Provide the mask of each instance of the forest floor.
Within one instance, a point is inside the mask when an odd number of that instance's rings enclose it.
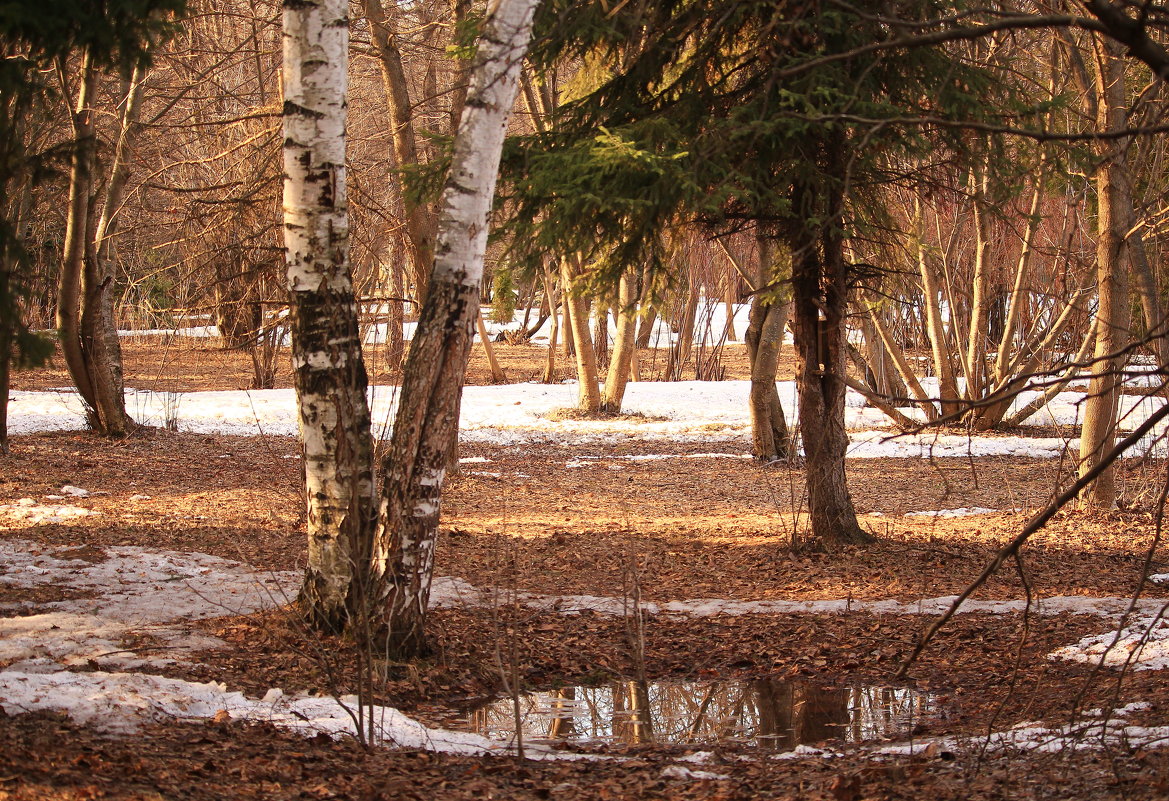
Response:
[[[189,682],[218,682],[254,698],[280,687],[284,693],[340,697],[372,684],[373,702],[392,706],[433,729],[471,729],[487,714],[474,711],[512,686],[595,700],[606,691],[608,736],[529,759],[362,747],[352,738],[312,737],[224,714],[203,721],[155,721],[132,735],[109,735],[52,711],[0,715],[0,799],[179,798],[657,799],[1164,798],[1169,786],[1169,684],[1162,669],[1121,669],[1049,657],[1054,651],[1116,628],[1116,618],[1050,599],[1156,599],[1169,594],[1145,575],[1169,571],[1154,509],[1166,463],[1128,461],[1122,468],[1123,505],[1116,512],[1063,511],[974,596],[982,610],[957,615],[901,678],[897,674],[944,597],[959,593],[1068,479],[1066,463],[1024,458],[855,460],[848,470],[854,500],[876,543],[829,553],[794,553],[789,545],[803,523],[803,489],[798,466],[759,466],[744,458],[742,442],[687,443],[630,441],[615,446],[465,445],[462,471],[448,482],[435,572],[493,592],[488,603],[443,605],[432,612],[433,654],[411,665],[387,662],[352,642],[308,633],[286,607],[187,621],[183,633],[213,638],[197,658],[149,668],[155,674]],[[306,550],[294,440],[142,430],[120,443],[69,431],[13,437],[13,455],[0,458],[0,541],[98,565],[120,547],[212,554],[274,575],[303,568]],[[163,359],[152,345],[129,345],[128,384],[193,390],[247,387],[249,367],[239,354],[179,348]],[[655,738],[616,718],[630,679],[648,681],[653,702],[689,710],[689,736]],[[86,596],[63,585],[6,583],[0,571],[0,631]],[[904,729],[876,729],[841,710],[858,698],[910,701],[917,714]],[[23,499],[58,495],[66,485],[90,490],[68,501],[97,514],[33,523],[12,513]],[[498,346],[510,374],[520,379],[539,373],[543,348]],[[119,648],[139,654],[166,647],[147,626],[122,632]],[[65,386],[59,368],[15,375],[17,391]],[[767,716],[783,718],[771,736],[732,731],[734,705],[761,730]],[[720,705],[728,725],[696,720]],[[746,358],[734,353],[727,377],[741,377]],[[471,381],[484,383],[488,374],[477,355]],[[785,603],[841,600],[843,609]],[[70,669],[99,672],[106,666],[90,660]],[[0,671],[13,663],[0,644]],[[1025,598],[1049,600],[1018,611]]]

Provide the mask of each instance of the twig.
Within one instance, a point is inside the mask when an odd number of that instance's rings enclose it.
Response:
[[[1015,538],[1001,549],[975,580],[962,592],[949,608],[926,632],[913,651],[894,676],[898,679],[904,678],[908,670],[940,630],[957,612],[960,606],[997,571],[1006,559],[1014,556],[1024,543],[1069,502],[1074,499],[1118,458],[1153,429],[1156,424],[1169,416],[1169,403],[1155,411],[1136,429],[1112,448],[1104,457],[1045,508],[1035,515]]]

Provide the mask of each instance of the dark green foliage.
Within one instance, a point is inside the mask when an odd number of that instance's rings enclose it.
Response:
[[[885,46],[961,9],[942,0],[904,0],[881,4],[880,21],[862,4],[768,0],[700,0],[628,3],[615,12],[613,3],[549,0],[541,6],[539,44],[530,56],[540,69],[570,57],[607,65],[612,73],[588,93],[562,107],[550,133],[514,140],[506,155],[505,170],[516,210],[512,230],[521,249],[533,255],[550,251],[607,252],[612,266],[642,262],[655,237],[672,224],[696,222],[721,232],[754,225],[778,238],[804,240],[846,210],[824,208],[823,199],[844,188],[850,227],[865,218],[865,200],[879,187],[907,179],[914,161],[965,147],[956,128],[932,125],[929,120],[976,122],[989,119],[988,95],[994,87],[988,72],[974,67],[956,46]]]
[[[491,318],[493,322],[504,324],[511,323],[514,317],[517,305],[517,294],[512,270],[506,266],[500,266],[494,272],[493,281]]]
[[[185,11],[186,0],[0,0],[0,41],[25,47],[33,58],[56,59],[78,51],[87,50],[97,65],[116,67],[128,72],[134,65],[148,61],[150,43],[173,28],[172,16]]]

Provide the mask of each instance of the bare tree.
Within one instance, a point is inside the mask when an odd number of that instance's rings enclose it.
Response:
[[[384,617],[388,649],[401,657],[425,650],[424,633],[443,483],[451,439],[458,426],[457,411],[467,358],[478,314],[489,215],[507,121],[516,95],[521,62],[528,43],[536,0],[501,0],[491,7],[474,61],[471,82],[455,142],[450,171],[441,199],[437,242],[429,294],[409,351],[391,444],[382,465],[382,491],[372,566],[373,607]]]
[[[354,612],[363,611],[364,574],[368,564],[375,511],[371,424],[366,394],[367,380],[358,333],[357,312],[348,257],[349,225],[347,211],[345,139],[349,25],[346,0],[306,0],[284,6],[284,226],[287,255],[287,275],[292,315],[293,355],[304,466],[310,553],[300,600],[309,618],[319,626],[342,631]]]

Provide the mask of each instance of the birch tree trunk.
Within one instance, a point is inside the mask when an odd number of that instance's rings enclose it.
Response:
[[[407,359],[391,444],[382,466],[383,480],[372,567],[376,595],[371,600],[384,625],[387,653],[402,659],[425,651],[425,626],[447,454],[458,422],[456,412],[479,304],[489,216],[507,122],[516,94],[522,59],[529,40],[536,0],[501,0],[490,8],[472,68],[471,81],[452,156],[451,169],[441,198],[438,232],[430,289]]]
[[[347,0],[302,0],[284,5],[284,232],[291,315],[292,352],[304,469],[309,543],[308,564],[299,600],[310,622],[326,630],[342,631],[365,609],[366,577],[375,518],[371,423],[366,394],[367,387],[348,252],[349,234],[345,163],[346,102],[349,29]]]

